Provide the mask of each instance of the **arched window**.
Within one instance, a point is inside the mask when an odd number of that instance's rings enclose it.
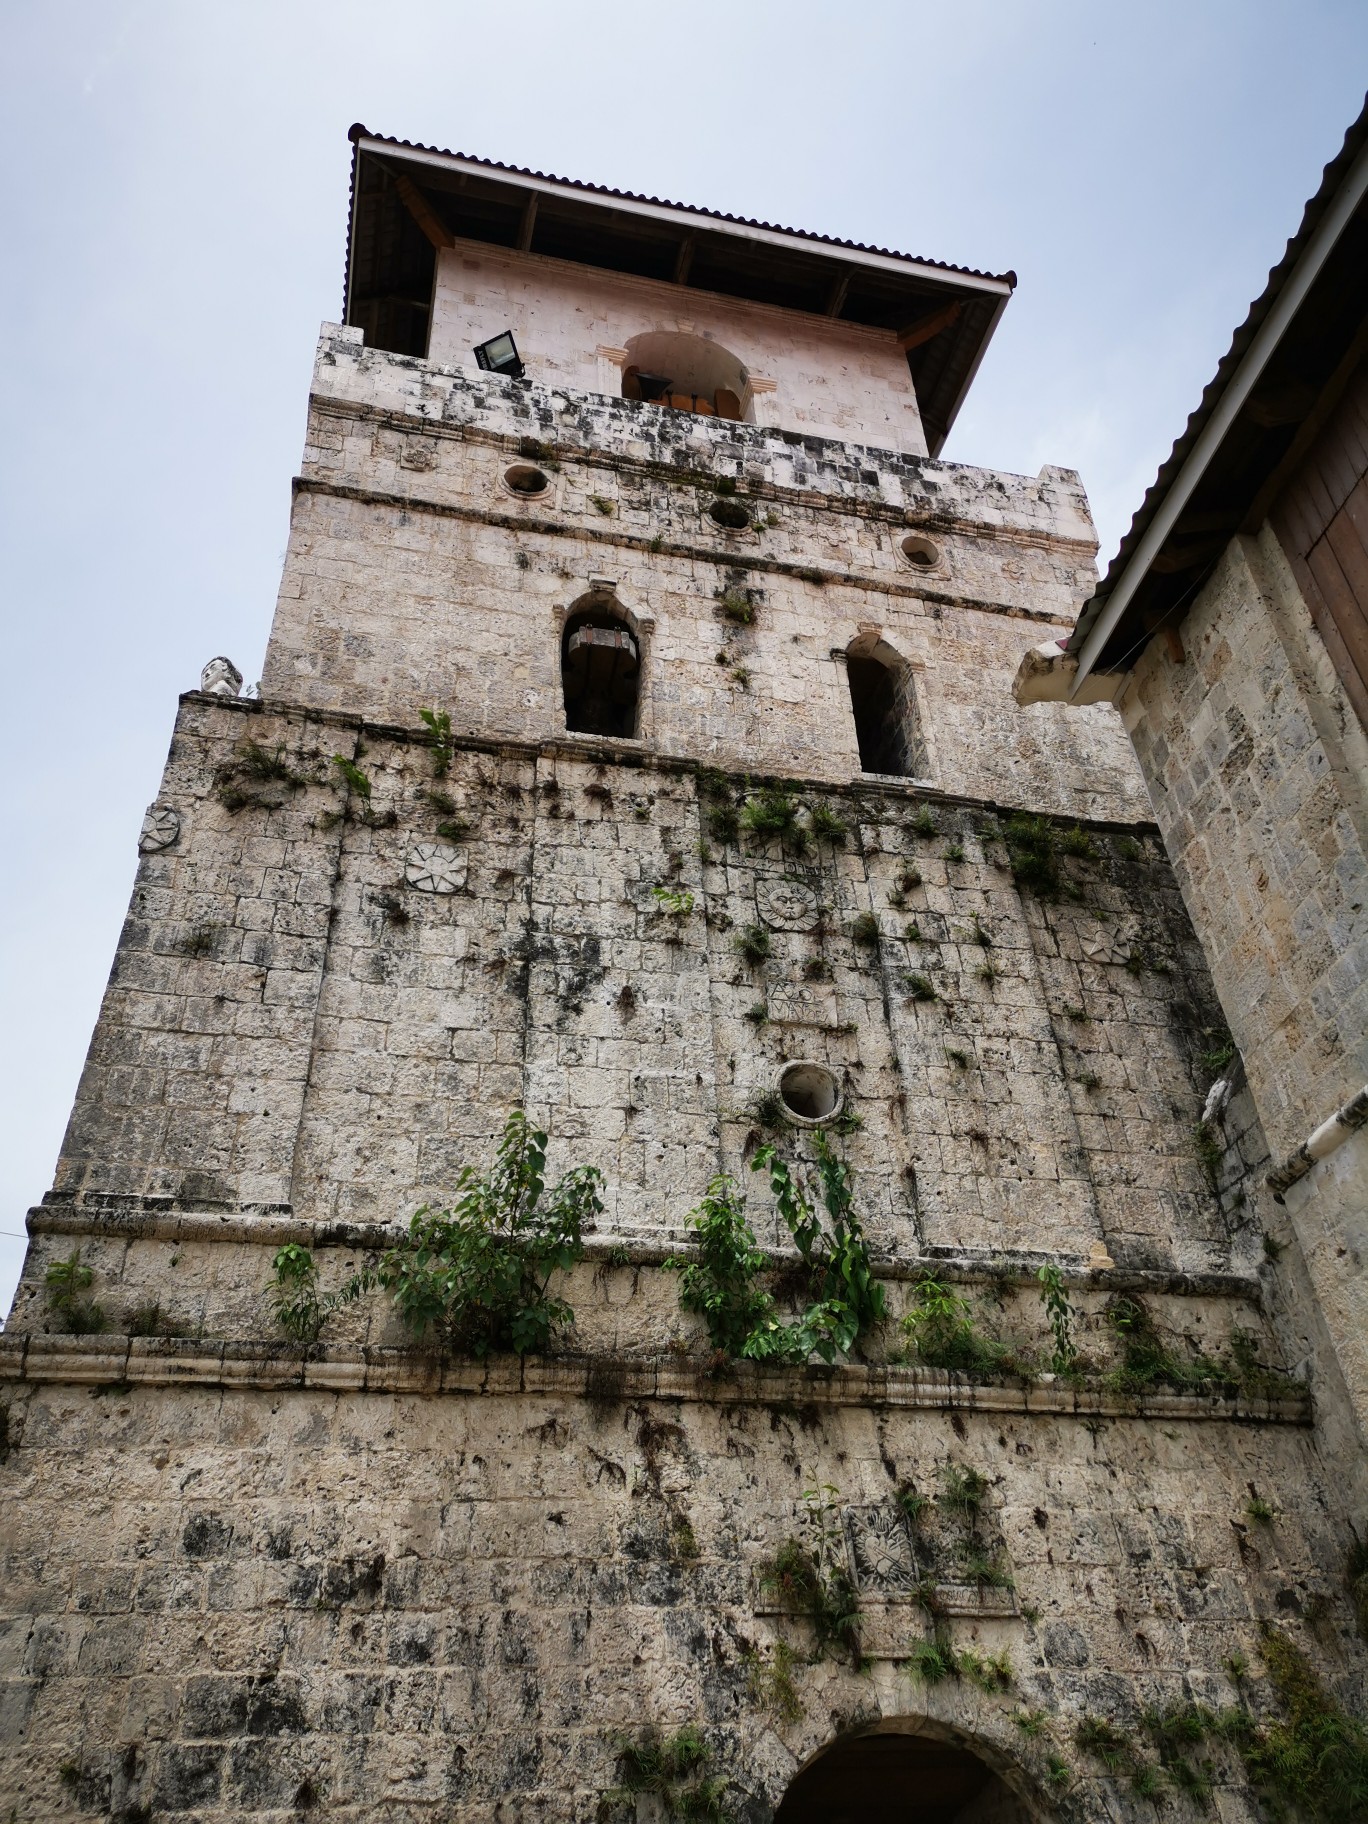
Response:
[[[707,338],[682,332],[649,332],[628,340],[622,387],[623,397],[643,400],[674,409],[738,420],[745,418],[749,375],[737,357]]]
[[[609,597],[594,597],[577,604],[567,619],[562,640],[562,678],[567,732],[626,737],[636,734],[640,661],[638,641],[619,606]]]
[[[845,656],[862,772],[917,777],[925,774],[926,762],[916,702],[912,669],[885,640],[866,636],[852,643]]]

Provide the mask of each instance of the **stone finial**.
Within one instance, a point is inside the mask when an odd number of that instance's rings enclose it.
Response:
[[[241,672],[225,657],[219,656],[210,660],[204,667],[201,674],[200,690],[205,693],[224,697],[235,698],[240,694],[243,680]]]

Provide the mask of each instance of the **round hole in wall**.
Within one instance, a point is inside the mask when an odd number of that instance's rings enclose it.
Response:
[[[788,1117],[799,1125],[817,1126],[829,1121],[839,1114],[844,1099],[839,1080],[829,1068],[813,1061],[799,1060],[786,1064],[778,1076],[778,1091]]]
[[[931,539],[922,534],[911,534],[901,542],[901,551],[905,558],[916,567],[928,569],[937,566],[941,560],[940,549]]]
[[[539,467],[529,463],[514,463],[504,473],[503,479],[505,486],[512,492],[527,498],[545,493],[549,487],[548,477]]]
[[[709,517],[719,526],[733,530],[740,530],[749,527],[751,520],[750,511],[743,503],[734,499],[718,498],[713,501],[708,510]]]

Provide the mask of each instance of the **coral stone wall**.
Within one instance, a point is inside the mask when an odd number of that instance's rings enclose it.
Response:
[[[1017,1249],[1085,1258],[1097,1243],[1128,1264],[1203,1272],[1251,1256],[1257,1240],[1243,1212],[1215,1195],[1192,1137],[1212,1071],[1201,1062],[1223,1031],[1200,956],[1153,838],[1052,825],[1061,885],[1053,899],[1018,885],[1000,818],[980,806],[882,788],[793,787],[790,835],[755,833],[745,821],[768,789],[739,777],[669,765],[586,739],[537,749],[461,744],[445,772],[422,726],[406,731],[197,696],[185,698],[160,801],[178,820],[175,841],[145,856],[54,1188],[57,1202],[144,1198],[182,1208],[287,1206],[306,1220],[389,1221],[449,1194],[459,1166],[485,1148],[518,1104],[554,1134],[554,1157],[599,1165],[608,1183],[606,1222],[623,1237],[671,1238],[716,1171],[735,1171],[769,1128],[780,1070],[803,1059],[829,1069],[842,1091],[871,1232],[884,1252]],[[335,754],[363,771],[369,798],[349,793]],[[814,811],[835,820],[831,833],[806,834]],[[262,779],[245,772],[253,756],[278,770]]]
[[[908,362],[894,333],[714,295],[482,244],[466,243],[438,254],[428,358],[433,363],[474,368],[473,347],[503,330],[511,328],[530,377],[541,385],[619,396],[626,345],[638,336],[671,333],[707,339],[737,358],[757,389],[749,411],[757,421],[810,435],[925,455],[926,444]]]
[[[1112,712],[1016,711],[1007,688],[1023,627],[1064,631],[1092,577],[1093,533],[1077,478],[1049,468],[1033,481],[375,354],[334,329],[322,341],[287,561],[260,701],[186,695],[69,1132],[0,1350],[0,1808],[14,1823],[95,1815],[116,1821],[623,1819],[622,1742],[690,1725],[736,1824],[763,1824],[816,1750],[874,1723],[963,1747],[997,1775],[977,1819],[1151,1817],[1126,1761],[1107,1769],[1075,1731],[1102,1716],[1140,1753],[1145,1706],[1276,1709],[1267,1628],[1305,1653],[1337,1702],[1361,1699],[1364,1661],[1343,1579],[1363,1477],[1297,1254],[1277,1267],[1263,1241],[1265,1140],[1247,1091],[1232,1083],[1222,1147],[1200,1118],[1226,1035],[1210,980]],[[547,1355],[471,1360],[413,1340],[379,1292],[334,1313],[317,1343],[285,1340],[269,1295],[275,1250],[306,1245],[334,1290],[490,1153],[514,1106],[551,1130],[550,1167],[599,1166],[606,1207],[583,1260],[553,1286],[574,1308]],[[794,1251],[751,1161],[765,1138],[793,1157],[805,1142],[776,1092],[789,1063],[825,1071],[889,1318],[847,1363],[769,1369],[722,1360],[667,1264],[710,1177],[735,1174],[786,1311]],[[558,671],[565,616],[586,599],[613,604],[639,642],[643,695],[634,739],[566,735]],[[925,778],[862,776],[844,662],[891,654]],[[1023,1371],[911,1365],[901,1323],[934,1273]],[[788,1546],[816,1550],[851,1580],[859,1638],[829,1651],[770,1562]],[[1235,1747],[1213,1748],[1209,1773],[1228,1824],[1258,1815]],[[1072,1305],[1073,1370],[1059,1372],[1037,1275],[1048,1264]],[[1168,1353],[1141,1373],[1125,1354],[1140,1299]],[[515,460],[545,477],[535,496],[505,485]],[[744,502],[750,523],[727,532],[710,509]],[[933,547],[920,570],[901,551],[910,531]],[[420,709],[450,713],[448,739],[423,726]]]
[[[1035,639],[1066,631],[1094,579],[1095,536],[1077,477],[1053,468],[1033,480],[499,379],[363,349],[354,331],[326,330],[319,351],[305,460],[262,688],[267,699],[412,724],[421,706],[449,705],[460,731],[540,740],[564,730],[559,643],[565,614],[592,589],[612,592],[637,631],[644,652],[638,737],[654,752],[845,782],[860,771],[843,654],[881,639],[910,670],[931,781],[941,789],[1075,815],[1141,820],[1150,814],[1123,734],[1111,710],[1013,706],[1009,686],[1027,621]],[[527,442],[544,453],[545,491],[531,498],[510,492],[502,479]],[[750,511],[750,527],[731,532],[709,517],[721,481]],[[928,568],[911,564],[900,548],[914,527],[931,536],[940,560]],[[751,625],[728,621],[720,597],[738,590],[754,605]]]
[[[1184,896],[1199,932],[1275,1159],[1284,1158],[1368,1080],[1368,744],[1271,529],[1234,541],[1183,621],[1184,662],[1175,665],[1155,641],[1139,662],[1120,705]],[[1286,1194],[1299,1239],[1363,1426],[1368,1426],[1368,1220],[1368,1135],[1361,1131]]]
[[[489,1369],[464,1391],[348,1383],[344,1364],[314,1363],[334,1384],[308,1391],[268,1362],[200,1365],[123,1365],[117,1385],[68,1379],[81,1363],[31,1357],[27,1378],[9,1389],[9,1458],[0,1471],[9,1507],[0,1595],[0,1790],[15,1821],[100,1816],[262,1821],[303,1815],[352,1820],[592,1818],[616,1781],[617,1746],[656,1728],[698,1727],[734,1818],[767,1819],[800,1763],[837,1734],[894,1717],[973,1746],[1040,1817],[1139,1818],[1150,1808],[1073,1744],[1074,1725],[1096,1713],[1135,1733],[1144,1705],[1266,1703],[1259,1623],[1273,1618],[1351,1702],[1362,1663],[1333,1567],[1349,1542],[1327,1464],[1304,1426],[1153,1414],[1091,1418],[834,1402],[831,1388],[718,1389],[701,1377],[679,1398],[600,1383],[590,1399]],[[1014,1587],[979,1590],[945,1581],[943,1628],[961,1650],[1007,1657],[1011,1688],[990,1695],[961,1678],[928,1688],[906,1663],[930,1630],[915,1593],[918,1576],[958,1577],[954,1518],[908,1533],[897,1494],[923,1493],[931,1516],[949,1465],[978,1471],[989,1484],[974,1536],[998,1555]],[[840,1652],[804,1665],[808,1626],[764,1589],[759,1571],[787,1537],[810,1538],[804,1491],[824,1482],[856,1567],[864,1670]],[[780,1640],[795,1646],[794,1712],[777,1715],[756,1679]],[[1217,1756],[1222,1818],[1259,1818],[1237,1762]],[[1277,1509],[1272,1525],[1249,1522],[1251,1488]],[[1012,1719],[1038,1708],[1048,1721],[1030,1737]]]

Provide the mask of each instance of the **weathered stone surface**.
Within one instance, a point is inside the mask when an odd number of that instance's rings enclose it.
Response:
[[[1266,1143],[1244,1079],[1233,1076],[1214,1158],[1194,1141],[1223,1028],[1209,978],[1112,711],[1015,710],[1007,687],[1024,639],[1064,630],[1092,580],[1093,530],[1076,476],[1008,477],[758,424],[706,420],[365,350],[354,331],[325,330],[262,701],[185,696],[157,803],[175,839],[146,850],[53,1189],[43,1204],[0,1358],[0,1480],[7,1502],[0,1594],[0,1785],[14,1818],[555,1820],[598,1816],[624,1734],[697,1724],[739,1819],[763,1824],[802,1763],[833,1738],[881,1718],[973,1747],[1017,1795],[995,1818],[1148,1816],[1148,1806],[1072,1745],[1087,1712],[1133,1726],[1144,1704],[1232,1701],[1227,1659],[1245,1656],[1261,1704],[1260,1626],[1288,1627],[1345,1696],[1363,1676],[1341,1580],[1358,1495],[1337,1388],[1123,1392],[1108,1301],[1138,1295],[1181,1351],[1221,1355],[1240,1331],[1270,1366],[1321,1371],[1324,1344],[1298,1262],[1267,1263]],[[265,1294],[273,1252],[288,1241],[313,1249],[325,1291],[339,1287],[490,1150],[515,1105],[551,1131],[551,1171],[590,1162],[605,1174],[605,1217],[563,1290],[576,1315],[554,1355],[473,1361],[414,1347],[380,1295],[335,1312],[316,1346],[285,1342]],[[775,1207],[748,1162],[775,1121],[774,1087],[792,1059],[831,1071],[889,1323],[847,1367],[720,1367],[665,1264],[710,1177],[735,1174],[763,1245],[792,1261]],[[1049,1359],[1037,1269],[1060,1268],[1089,1375],[980,1383],[897,1360],[898,1324],[928,1270],[973,1300],[981,1322]],[[631,622],[643,687],[634,738],[568,736],[559,673],[566,614],[609,595]],[[828,1530],[858,1586],[866,1670],[823,1656],[762,1573],[787,1538],[813,1539],[808,1491],[828,1486]],[[889,650],[917,779],[862,775],[846,663]],[[1010,1656],[1010,1690],[918,1683],[906,1664],[933,1626],[926,1602],[958,1648]],[[718,818],[774,781],[836,824],[789,846]],[[1001,827],[1013,810],[1053,814],[1054,898],[1017,883]],[[78,1248],[108,1330],[74,1336],[46,1278]],[[797,1721],[766,1707],[759,1671],[780,1640],[796,1646]],[[942,1500],[952,1466],[986,1478],[975,1516]],[[1231,1765],[1219,1773],[1223,1819],[1256,1815]],[[543,464],[547,488],[521,496],[502,481],[514,459]],[[746,502],[751,524],[727,533],[707,513],[715,497]],[[920,571],[901,552],[910,526],[938,547]],[[451,713],[449,742],[422,727],[420,708]],[[1067,1797],[1048,1778],[1049,1753],[1068,1761]],[[1039,1707],[1038,1739],[1012,1720]]]

